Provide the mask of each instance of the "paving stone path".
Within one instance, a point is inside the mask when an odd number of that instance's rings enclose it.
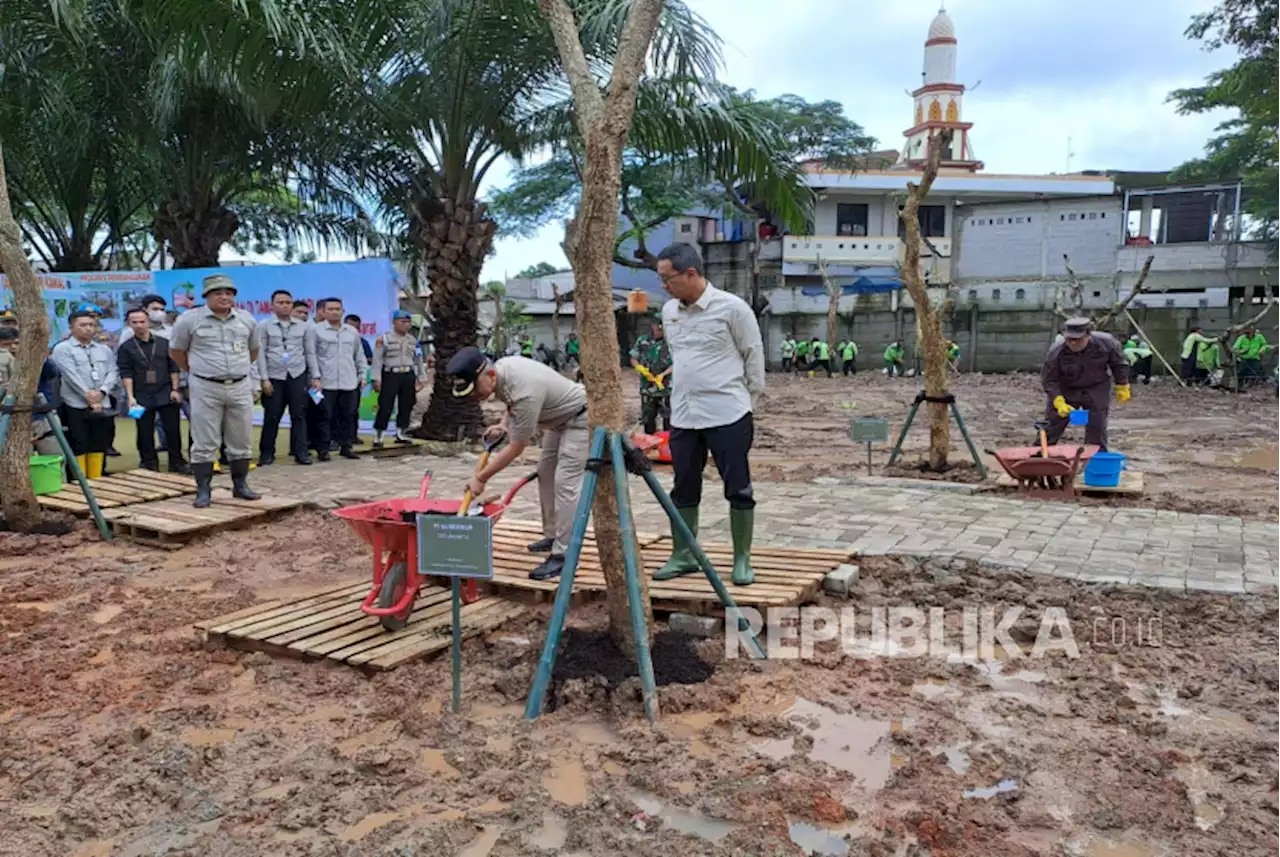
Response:
[[[1280,527],[1274,522],[1150,509],[1083,506],[1063,502],[1018,500],[984,493],[969,494],[853,481],[839,484],[756,483],[758,543],[763,545],[850,549],[862,555],[958,557],[988,564],[1090,582],[1130,583],[1180,590],[1240,593],[1276,590],[1280,555]],[[349,461],[338,458],[305,468],[283,463],[253,471],[251,482],[256,488],[303,498],[324,507],[416,494],[423,471],[433,470],[432,496],[457,497],[476,463],[474,454],[451,457],[416,455],[376,460]],[[728,541],[728,510],[716,479],[707,479],[700,528],[706,541]],[[638,530],[666,532],[666,517],[641,480],[632,478],[632,498]],[[530,521],[539,519],[536,487],[528,486],[507,514]],[[503,475],[492,488],[504,491],[513,481]],[[531,460],[513,467],[514,474],[533,469]],[[670,471],[659,469],[663,485],[670,486]]]

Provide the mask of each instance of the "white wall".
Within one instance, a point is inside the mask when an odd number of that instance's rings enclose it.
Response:
[[[868,236],[898,236],[898,198],[894,195],[865,196],[828,192],[825,198],[816,203],[814,209],[814,236],[837,236],[837,205],[842,204],[868,204]],[[946,237],[954,236],[954,204],[951,198],[930,196],[924,203],[930,205],[946,205]],[[907,178],[904,178],[904,195]]]
[[[959,211],[964,220],[959,247],[953,250],[953,275],[962,280],[1010,277],[1065,277],[1064,254],[1069,255],[1073,269],[1081,276],[1112,276],[1116,269],[1116,252],[1120,243],[1122,204],[1119,198],[1108,196],[1053,200],[979,204],[961,207]]]

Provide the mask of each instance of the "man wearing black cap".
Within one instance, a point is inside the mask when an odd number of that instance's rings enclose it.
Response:
[[[531,552],[550,551],[550,556],[529,574],[532,579],[543,580],[560,575],[577,506],[589,444],[586,389],[566,378],[548,366],[518,355],[491,362],[478,347],[466,347],[457,352],[447,365],[447,374],[454,378],[454,397],[472,396],[483,402],[493,394],[508,407],[500,426],[490,427],[486,434],[506,431],[510,444],[491,459],[486,467],[468,481],[467,488],[477,498],[484,492],[486,483],[517,459],[540,428],[543,433],[538,469],[538,479],[544,538],[528,545]]]
[[[1066,429],[1070,413],[1078,408],[1089,410],[1085,434],[1085,444],[1097,444],[1104,452],[1107,448],[1107,427],[1112,384],[1114,380],[1116,401],[1123,404],[1130,399],[1130,368],[1119,342],[1108,333],[1092,331],[1092,322],[1085,318],[1073,318],[1066,321],[1063,330],[1063,340],[1053,345],[1046,356],[1041,372],[1042,384],[1047,400],[1045,419],[1048,423],[1046,439],[1049,444],[1057,443]]]
[[[381,447],[393,410],[396,412],[396,442],[407,444],[411,442],[406,433],[418,391],[423,389],[425,376],[420,345],[410,331],[411,315],[408,311],[396,309],[392,315],[393,330],[376,338],[372,352],[373,386],[378,395],[378,406],[373,426],[375,432],[374,447]]]

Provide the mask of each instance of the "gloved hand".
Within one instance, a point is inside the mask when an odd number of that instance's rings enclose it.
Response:
[[[1066,403],[1065,398],[1060,395],[1053,399],[1052,403],[1059,417],[1065,418],[1076,409]]]
[[[651,372],[648,367],[642,365],[635,367],[635,371],[652,384],[656,385],[660,389],[662,389],[662,384]]]
[[[1131,388],[1129,384],[1124,384],[1115,386],[1116,400],[1119,403],[1127,403],[1131,398]]]

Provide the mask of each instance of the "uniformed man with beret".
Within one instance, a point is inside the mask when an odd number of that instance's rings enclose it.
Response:
[[[467,488],[475,498],[481,496],[488,482],[518,458],[541,428],[543,433],[538,468],[538,479],[544,538],[529,544],[530,552],[550,551],[550,556],[528,575],[535,580],[546,580],[561,574],[578,503],[589,446],[586,391],[582,385],[571,381],[547,365],[522,356],[510,356],[491,362],[479,348],[467,347],[457,352],[447,366],[446,373],[454,378],[454,397],[470,396],[483,401],[494,395],[508,408],[500,425],[488,428],[486,437],[506,431],[510,444],[490,459],[486,467],[468,481]]]
[[[1062,332],[1063,339],[1052,346],[1046,356],[1041,372],[1042,384],[1046,397],[1046,439],[1049,444],[1056,444],[1067,427],[1071,412],[1077,409],[1088,409],[1088,420],[1085,431],[1085,444],[1097,444],[1104,452],[1107,448],[1107,429],[1112,386],[1114,381],[1116,402],[1123,403],[1129,401],[1131,394],[1129,364],[1118,341],[1108,333],[1095,331],[1089,318],[1067,319]]]
[[[202,293],[206,304],[186,312],[180,317],[171,334],[170,353],[181,369],[189,373],[189,392],[191,404],[191,469],[197,480],[197,492],[193,505],[199,509],[210,505],[214,462],[221,446],[225,446],[235,497],[247,500],[260,499],[246,484],[251,456],[251,434],[254,393],[253,369],[260,346],[260,330],[250,313],[234,308],[236,289],[229,276],[218,274],[204,277]]]
[[[425,379],[421,349],[417,339],[410,331],[412,316],[405,310],[395,310],[392,315],[393,330],[376,338],[372,351],[373,386],[378,395],[378,406],[373,426],[375,433],[374,447],[381,447],[393,410],[396,414],[396,442],[408,444],[412,442],[406,434],[417,393],[424,387]]]

